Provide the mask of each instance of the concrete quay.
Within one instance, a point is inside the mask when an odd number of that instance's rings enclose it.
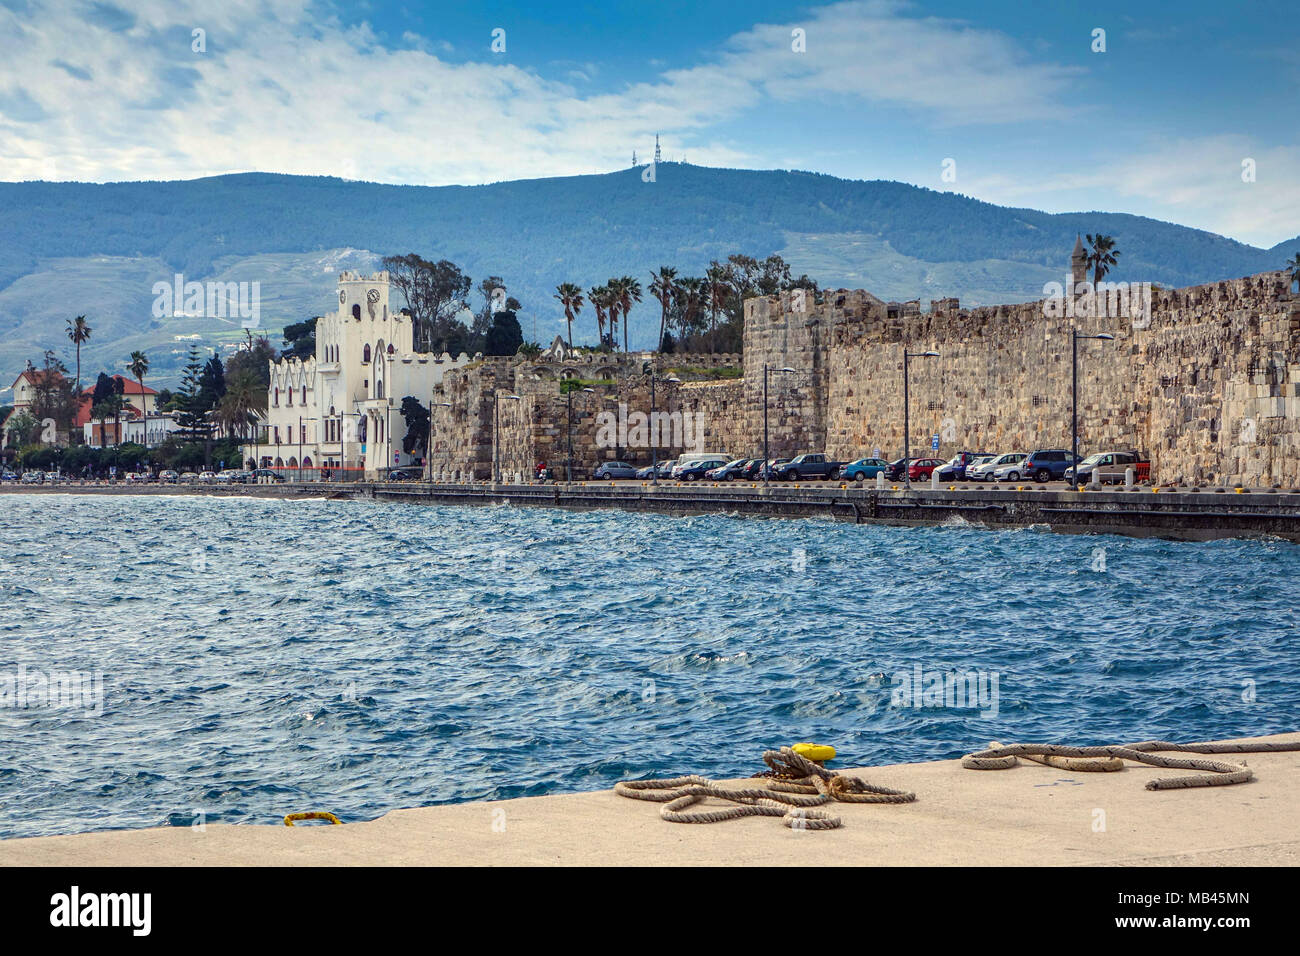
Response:
[[[767,816],[706,825],[665,823],[658,804],[624,798],[607,791],[395,810],[376,820],[335,826],[209,825],[201,831],[186,827],[107,831],[0,841],[0,866],[610,865],[1095,866],[1296,866],[1300,855],[1300,752],[1222,755],[1223,761],[1249,764],[1257,779],[1238,785],[1157,791],[1143,789],[1147,780],[1187,773],[1128,763],[1121,773],[1072,773],[1025,761],[1003,772],[966,770],[955,760],[843,770],[879,785],[915,791],[918,800],[904,805],[831,804],[844,826],[831,831],[796,831]],[[1249,739],[1300,741],[1300,732]],[[286,812],[329,807],[285,806]],[[751,786],[755,781],[735,780],[726,785]],[[685,765],[664,771],[690,773]]]
[[[1063,533],[1100,533],[1197,541],[1237,537],[1274,537],[1300,543],[1300,490],[1270,489],[1132,487],[1107,490],[1073,490],[1062,484],[1002,486],[887,487],[829,482],[763,483],[639,482],[585,482],[564,484],[435,484],[422,482],[292,483],[269,485],[109,485],[68,483],[49,486],[0,486],[0,494],[56,494],[205,495],[235,497],[362,499],[432,504],[539,506],[581,510],[612,509],[682,515],[722,513],[744,516],[815,518],[861,524],[920,526],[963,522],[991,528],[1041,526]]]

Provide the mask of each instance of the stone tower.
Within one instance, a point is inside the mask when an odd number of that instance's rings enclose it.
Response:
[[[1079,284],[1087,281],[1087,256],[1082,243],[1081,235],[1078,235],[1071,257],[1072,292],[1077,292]]]

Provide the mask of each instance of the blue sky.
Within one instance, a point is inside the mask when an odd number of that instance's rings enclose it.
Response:
[[[219,5],[161,0],[0,0],[0,54],[10,66],[0,78],[0,179],[172,179],[250,170],[332,175],[386,182],[447,184],[609,171],[649,157],[658,131],[667,157],[706,165],[807,169],[855,179],[887,178],[1050,211],[1102,209],[1156,216],[1266,246],[1300,234],[1300,55],[1292,3],[1143,3],[1112,9],[1054,2],[908,3],[880,0],[828,4],[637,2],[521,4],[230,0]],[[505,52],[492,52],[492,30],[505,30]],[[1105,52],[1094,52],[1096,29],[1105,30]],[[791,48],[795,29],[806,37],[802,53]],[[1254,181],[1242,181],[1245,161],[1253,161]],[[195,51],[194,30],[203,30],[203,49]]]

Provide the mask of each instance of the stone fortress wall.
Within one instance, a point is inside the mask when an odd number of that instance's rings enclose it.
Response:
[[[501,401],[500,453],[505,477],[528,476],[540,460],[562,475],[568,440],[569,404],[556,383],[563,377],[614,381],[571,396],[575,474],[585,479],[598,462],[620,458],[648,464],[650,450],[599,441],[599,412],[650,411],[650,391],[641,363],[651,359],[657,367],[743,368],[743,378],[656,385],[656,411],[690,413],[700,425],[702,450],[757,456],[763,449],[764,369],[766,365],[769,448],[774,458],[819,450],[846,461],[879,451],[891,460],[903,454],[902,352],[939,351],[939,357],[911,360],[911,447],[914,458],[931,455],[931,435],[940,435],[939,458],[961,450],[1006,451],[1070,446],[1071,331],[1112,334],[1114,341],[1079,341],[1079,431],[1081,452],[1135,448],[1152,456],[1152,475],[1160,481],[1300,486],[1300,302],[1280,272],[1174,290],[1155,289],[1146,317],[1052,317],[1044,302],[962,309],[956,299],[939,299],[924,313],[917,303],[885,303],[865,291],[826,290],[821,304],[789,294],[746,301],[743,356],[569,354],[559,342],[537,359],[490,359],[470,368],[449,370],[437,399],[452,406],[434,408],[433,474],[451,481],[491,477],[493,389],[521,398]],[[661,457],[675,457],[683,448],[661,448]]]

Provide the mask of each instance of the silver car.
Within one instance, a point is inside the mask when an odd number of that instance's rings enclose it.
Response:
[[[1027,453],[1018,453],[1002,453],[992,461],[979,466],[975,480],[992,480],[996,481],[1007,480],[1019,480],[1022,476],[1020,470],[1020,464],[1027,457]]]

